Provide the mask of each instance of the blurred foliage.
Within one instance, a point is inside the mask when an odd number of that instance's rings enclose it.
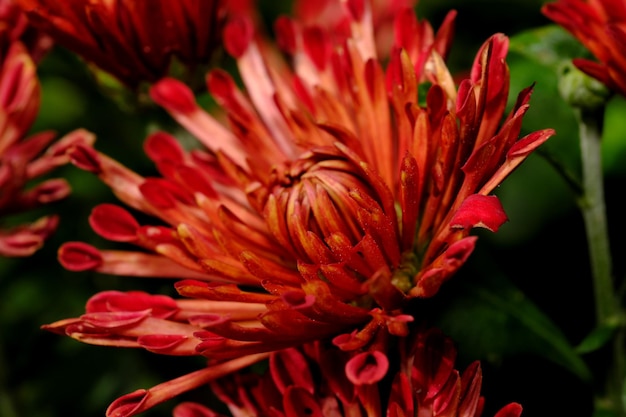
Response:
[[[422,0],[418,6],[419,17],[431,20],[435,28],[450,8],[458,9],[457,30],[449,65],[460,72],[467,69],[481,43],[496,31],[511,36],[511,101],[516,92],[534,83],[531,105],[523,124],[526,132],[552,127],[558,132],[496,190],[510,218],[497,234],[481,232],[477,250],[459,276],[444,286],[440,297],[426,301],[420,309],[458,342],[460,368],[477,358],[483,362],[486,417],[510,401],[522,402],[525,416],[591,415],[593,387],[589,374],[607,360],[600,349],[582,356],[574,349],[593,330],[593,301],[583,224],[567,181],[554,170],[555,161],[576,177],[580,168],[576,119],[557,91],[557,74],[561,60],[582,52],[573,39],[540,16],[541,1],[537,0]],[[112,243],[97,238],[86,223],[90,208],[102,202],[116,202],[111,192],[94,177],[68,165],[54,173],[68,178],[75,194],[50,208],[62,215],[60,229],[40,252],[28,259],[1,259],[0,267],[0,411],[2,417],[102,416],[109,403],[122,394],[154,385],[196,368],[201,359],[158,356],[147,352],[89,346],[40,330],[40,325],[81,314],[88,296],[106,289],[143,289],[173,296],[172,281],[138,280],[65,271],[56,260],[56,250],[64,241],[79,240],[105,247]],[[97,135],[96,148],[146,176],[155,170],[143,152],[142,143],[147,133],[157,128],[175,129],[175,125],[160,108],[149,106],[120,106],[120,98],[104,94],[81,61],[62,48],[55,48],[41,64],[39,71],[43,88],[41,112],[33,131],[52,128],[61,135],[81,126]],[[626,101],[616,98],[609,103],[603,147],[607,184],[606,192],[614,253],[624,253],[623,226],[616,221],[626,170],[626,143],[621,132],[626,132]],[[264,2],[268,27],[274,16],[289,10],[285,2]],[[146,417],[171,416],[172,401],[145,413]],[[212,395],[205,389],[187,394],[181,399],[199,399]],[[618,257],[615,272],[621,277],[626,268]],[[210,98],[203,97],[203,104],[211,106]]]

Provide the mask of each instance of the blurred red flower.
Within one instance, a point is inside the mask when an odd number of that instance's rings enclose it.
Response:
[[[626,3],[622,0],[561,0],[546,4],[541,8],[544,15],[570,32],[594,55],[597,61],[577,57],[573,62],[575,66],[588,75],[600,81],[610,89],[626,96],[626,42]]]
[[[215,52],[220,46],[220,35],[225,17],[224,0],[136,0],[132,1],[78,0],[15,0],[23,9],[32,25],[51,36],[56,43],[76,53],[87,62],[111,75],[128,87],[135,89],[143,82],[151,83],[166,75],[174,73],[182,77],[192,78],[196,71],[205,71],[211,63]]]
[[[39,109],[40,97],[40,86],[37,76],[36,59],[40,59],[51,47],[50,40],[27,25],[25,18],[11,0],[0,0],[0,218],[4,226],[0,229],[0,256],[18,257],[31,255],[43,245],[44,241],[57,228],[58,216],[52,215],[43,217],[29,224],[9,226],[8,217],[66,197],[71,190],[64,179],[49,179],[31,187],[33,180],[46,174],[60,165],[67,163],[69,159],[63,150],[79,141],[89,145],[91,138],[87,132],[76,131],[49,147],[55,139],[54,132],[41,132],[27,137]]]

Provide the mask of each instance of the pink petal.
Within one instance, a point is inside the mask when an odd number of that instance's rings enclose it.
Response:
[[[363,352],[350,359],[346,365],[346,374],[349,380],[356,385],[360,385],[373,384],[379,382],[386,374],[389,366],[389,362],[387,356],[381,352],[377,351],[372,352]]]

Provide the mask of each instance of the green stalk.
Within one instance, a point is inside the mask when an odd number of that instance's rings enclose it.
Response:
[[[599,400],[598,407],[611,410],[615,416],[626,417],[626,410],[621,400],[625,374],[624,361],[624,326],[619,324],[620,313],[612,276],[612,264],[607,225],[601,150],[601,141],[605,106],[599,106],[592,108],[580,108],[578,112],[582,171],[582,191],[578,201],[584,221],[587,237],[593,283],[597,328],[618,326],[612,341],[612,361],[606,381],[606,398]]]
[[[604,190],[604,176],[601,151],[603,128],[606,106],[612,95],[611,91],[599,81],[582,73],[569,61],[561,69],[558,88],[563,98],[574,109],[578,119],[582,170],[582,182],[580,188],[576,187],[578,202],[584,221],[588,245],[594,293],[596,320],[596,333],[609,335],[610,339],[599,340],[612,356],[606,373],[604,389],[600,397],[596,397],[595,416],[626,417],[626,402],[622,400],[626,372],[625,355],[626,321],[620,307],[618,292],[615,287],[612,274],[612,263],[607,224]]]
[[[601,141],[604,107],[600,109],[586,110],[579,111],[579,125],[582,171],[582,194],[578,200],[586,228],[593,280],[595,298],[596,316],[598,325],[605,325],[609,319],[617,313],[611,269],[612,264],[609,243],[605,204],[603,175],[601,153]]]

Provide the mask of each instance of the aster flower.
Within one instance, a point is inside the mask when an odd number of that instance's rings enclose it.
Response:
[[[269,370],[261,375],[254,373],[240,373],[219,379],[211,383],[213,391],[221,402],[227,405],[232,416],[254,416],[287,417],[297,416],[334,417],[349,416],[360,417],[399,416],[442,417],[477,417],[482,415],[485,400],[481,395],[482,374],[479,362],[473,362],[462,374],[455,369],[456,351],[452,341],[434,328],[409,339],[400,348],[400,359],[390,380],[392,389],[369,379],[377,373],[379,364],[387,359],[377,352],[363,354],[362,367],[354,369],[346,365],[346,353],[316,342],[298,349],[291,348],[272,353],[269,359]],[[197,403],[183,402],[174,409],[173,417],[223,417],[223,415]],[[496,413],[496,417],[520,417],[522,409],[518,403],[511,403]],[[346,366],[346,372],[340,371]]]
[[[67,163],[69,159],[64,150],[80,141],[88,145],[91,139],[88,133],[81,130],[73,132],[49,147],[56,135],[52,132],[42,132],[26,137],[37,115],[40,99],[40,87],[36,72],[36,66],[31,51],[39,59],[50,46],[43,35],[39,36],[27,27],[23,16],[11,2],[0,1],[0,218],[5,224],[9,215],[20,213],[66,197],[71,190],[64,179],[48,179],[30,188],[30,181],[44,175],[60,165]],[[42,246],[44,241],[56,228],[59,219],[55,214],[41,218],[29,224],[10,227],[4,224],[0,232],[0,256],[29,256]]]
[[[181,76],[192,78],[197,69],[206,70],[220,44],[219,36],[225,15],[223,0],[189,0],[171,1],[165,0],[103,1],[72,0],[60,2],[53,0],[15,0],[21,5],[31,24],[50,35],[56,43],[69,49],[97,68],[111,75],[128,87],[135,89],[143,82],[153,82],[168,74],[180,72]]]
[[[541,8],[544,15],[570,32],[594,55],[597,61],[581,58],[577,58],[573,60],[574,65],[588,75],[600,81],[610,89],[626,96],[626,35],[626,3],[622,0],[561,0],[546,4]]]
[[[506,63],[508,40],[502,33],[489,38],[478,53],[469,78],[456,87],[444,61],[448,30],[428,38],[413,30],[418,17],[403,12],[396,17],[395,42],[386,70],[377,58],[369,3],[349,2],[351,37],[339,40],[319,26],[310,27],[284,17],[276,23],[278,43],[294,62],[289,67],[272,45],[257,37],[249,20],[236,18],[225,27],[226,48],[236,58],[246,93],[222,69],[207,74],[208,90],[223,109],[226,125],[200,108],[188,86],[169,77],[153,85],[150,95],[203,144],[203,148],[186,150],[169,133],[157,132],[149,136],[144,147],[162,176],[145,178],[88,146],[78,145],[69,153],[74,164],[99,176],[130,209],[108,203],[95,207],[88,221],[96,233],[110,240],[136,245],[140,250],[101,250],[83,242],[68,242],[59,249],[59,261],[70,270],[148,277],[178,278],[175,288],[182,298],[133,292],[106,291],[90,298],[84,315],[50,324],[43,328],[93,344],[142,348],[161,354],[206,356],[210,366],[198,372],[210,375],[214,366],[319,340],[329,340],[356,360],[362,352],[385,352],[390,338],[407,336],[410,302],[434,295],[471,255],[477,238],[469,233],[476,226],[496,231],[507,218],[497,197],[489,193],[554,131],[537,131],[520,138],[522,119],[529,106],[530,88],[522,91],[509,114],[505,115],[510,80]],[[130,416],[162,400],[207,382],[207,378],[186,377],[120,398],[108,416]],[[158,218],[152,225],[141,225],[133,214],[138,211]],[[431,85],[426,94],[418,90],[421,82]]]

